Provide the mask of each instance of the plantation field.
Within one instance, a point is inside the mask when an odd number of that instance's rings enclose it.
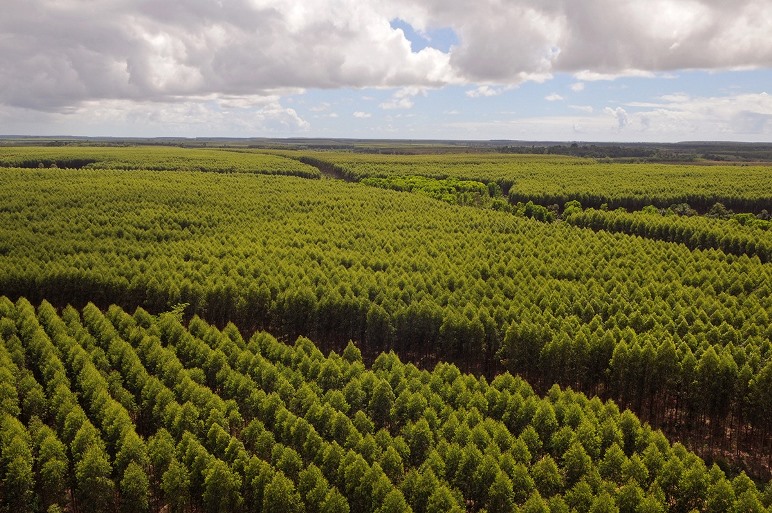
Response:
[[[537,155],[454,154],[401,156],[331,152],[133,147],[0,148],[0,296],[0,361],[4,362],[0,468],[6,477],[31,454],[33,463],[18,500],[36,497],[34,511],[108,499],[102,509],[130,507],[133,492],[148,498],[144,510],[207,511],[508,511],[616,511],[727,511],[761,511],[771,504],[772,429],[772,221],[772,167],[602,164],[590,159]],[[66,476],[56,495],[47,491],[43,444],[51,436],[54,456]],[[104,480],[88,480],[85,469],[99,469]]]
[[[0,147],[0,167],[35,168],[45,167],[98,169],[199,171],[225,173],[237,172],[302,176],[309,178],[319,178],[321,173],[315,168],[297,161],[270,154],[217,149],[187,149],[172,147],[151,146],[135,147]]]
[[[155,317],[140,308],[132,315],[113,305],[105,315],[91,303],[80,312],[69,306],[59,313],[46,301],[36,308],[23,298],[14,303],[0,299],[0,369],[3,379],[0,425],[3,506],[10,511],[59,511],[77,508],[84,511],[204,511],[437,513],[473,511],[503,512],[520,511],[764,511],[770,490],[763,496],[744,473],[730,480],[716,465],[709,466],[678,443],[674,445],[616,405],[553,387],[545,398],[538,398],[526,382],[507,373],[491,381],[461,373],[454,365],[438,364],[431,373],[403,363],[393,354],[381,354],[368,369],[352,343],[340,354],[323,355],[307,338],[286,346],[264,332],[244,339],[232,324],[221,331],[196,317],[185,327],[174,312]]]
[[[613,209],[620,207],[637,210],[649,205],[665,208],[677,203],[686,203],[703,213],[718,202],[735,211],[757,213],[764,209],[772,210],[772,184],[770,166],[718,166],[643,164],[616,164],[600,163],[592,159],[551,155],[467,154],[419,155],[391,155],[320,152],[315,153],[283,152],[287,156],[301,155],[308,162],[330,166],[345,178],[356,181],[368,178],[387,178],[397,176],[421,176],[441,179],[452,178],[498,184],[513,203],[530,201],[543,206],[556,204],[562,207],[567,201],[578,200],[583,206],[597,208],[604,204]]]

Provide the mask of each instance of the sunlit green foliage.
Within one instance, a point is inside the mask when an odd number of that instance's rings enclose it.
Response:
[[[41,168],[57,167],[62,168],[196,171],[226,173],[239,172],[263,174],[293,175],[311,178],[320,178],[320,172],[313,167],[294,160],[271,154],[247,152],[230,149],[191,149],[163,146],[113,147],[92,147],[74,146],[72,147],[0,147],[0,167]]]
[[[0,296],[0,323],[6,327],[0,339],[0,365],[14,375],[27,368],[39,377],[54,410],[73,393],[64,374],[99,364],[105,373],[116,372],[139,406],[134,426],[151,454],[143,464],[132,461],[121,474],[118,462],[122,447],[110,448],[108,431],[99,429],[101,412],[92,412],[72,438],[53,416],[24,423],[18,417],[4,412],[0,424],[0,489],[3,511],[62,511],[74,507],[70,497],[51,502],[51,491],[40,486],[49,481],[37,462],[66,458],[63,449],[43,449],[58,439],[71,440],[76,505],[86,511],[332,512],[567,511],[570,506],[579,511],[763,511],[765,497],[744,474],[733,479],[639,421],[628,411],[621,412],[615,404],[556,387],[541,399],[524,380],[504,372],[489,383],[442,362],[429,372],[401,362],[394,353],[384,353],[368,368],[348,349],[348,359],[333,352],[326,356],[308,339],[300,337],[290,346],[261,331],[246,339],[232,324],[220,330],[195,316],[186,327],[172,312],[154,316],[139,308],[132,315],[113,305],[104,313],[91,304],[79,311],[69,307],[57,313],[46,301],[36,308],[23,298],[14,303]],[[368,410],[379,387],[396,395],[387,420],[380,427]],[[353,384],[364,393],[361,407],[346,407],[330,398]],[[416,415],[397,406],[404,394],[415,394],[426,401]],[[177,429],[184,403],[192,405],[189,429]],[[98,380],[84,382],[80,389],[85,396],[99,395]],[[20,364],[2,355],[15,353],[14,336],[21,342]],[[338,368],[342,379],[330,380],[320,369]],[[205,384],[191,379],[201,372]],[[388,461],[389,473],[378,461]]]
[[[262,327],[292,337],[303,334],[342,345],[351,338],[374,350],[394,349],[404,355],[461,361],[471,369],[495,369],[500,357],[511,371],[523,373],[542,387],[556,382],[592,391],[602,387],[623,403],[648,412],[653,422],[669,421],[698,433],[708,418],[714,429],[740,418],[770,436],[764,400],[768,384],[762,377],[771,355],[772,268],[756,259],[600,231],[579,230],[565,223],[546,224],[491,210],[461,208],[428,198],[337,181],[230,174],[135,171],[7,170],[0,172],[0,290],[9,295],[51,300],[56,304],[115,301],[128,307],[141,305],[155,313],[188,302],[187,312],[221,323],[234,320],[241,328]],[[708,348],[714,347],[723,382],[705,372]],[[128,412],[133,401],[119,398],[120,387],[108,380],[104,386]],[[703,382],[717,387],[716,404],[700,400]],[[178,429],[192,425],[188,407],[179,418]],[[375,418],[378,427],[389,425],[387,414]],[[668,410],[673,401],[684,409]],[[193,373],[194,381],[208,378]]]
[[[532,202],[541,206],[562,205],[571,200],[579,200],[583,206],[598,208],[605,203],[611,208],[624,207],[630,210],[638,210],[648,205],[666,208],[672,204],[687,203],[704,213],[718,202],[735,211],[757,213],[772,206],[772,183],[769,166],[709,166],[657,164],[618,164],[600,163],[592,159],[546,155],[481,154],[477,153],[430,155],[393,155],[329,152],[283,152],[286,156],[303,157],[314,163],[331,166],[337,174],[354,181],[372,178],[420,176],[443,179],[452,178],[498,184],[507,193],[512,204]]]
[[[19,320],[9,314],[0,320],[0,410],[30,431],[31,472],[26,454],[13,460],[15,504],[36,495],[35,509],[67,509],[67,497],[94,502],[94,509],[155,510],[163,501],[173,510],[227,510],[265,504],[266,493],[297,497],[281,506],[291,510],[346,511],[415,509],[552,509],[605,510],[718,509],[736,499],[752,510],[760,500],[739,483],[704,492],[716,479],[666,459],[662,445],[643,447],[644,427],[632,416],[589,422],[578,407],[558,409],[553,392],[547,404],[475,394],[454,375],[446,402],[465,414],[450,415],[417,385],[399,387],[408,369],[386,355],[376,359],[372,370],[388,378],[361,373],[362,363],[385,349],[428,365],[444,359],[489,376],[508,368],[545,390],[555,383],[611,397],[725,464],[724,455],[752,460],[757,476],[767,472],[772,410],[772,275],[767,211],[772,203],[769,167],[614,165],[567,157],[469,154],[408,156],[179,148],[62,148],[0,148],[0,166],[21,166],[0,170],[0,293],[54,304],[142,306],[160,319],[140,310],[133,321],[115,313],[115,334],[91,308],[81,327],[77,310],[17,305]],[[323,358],[308,340],[297,343],[302,357],[269,343],[273,366],[254,375],[255,357],[219,349],[192,354],[178,323],[196,314],[222,326],[232,320],[243,330],[266,328],[290,341],[304,334],[340,351],[352,339],[341,357]],[[492,439],[511,458],[501,462],[483,449]],[[502,419],[510,432],[482,427],[487,414]],[[223,333],[242,351],[249,345],[233,326]],[[335,176],[349,180],[313,180],[265,175]],[[258,382],[262,395],[250,393],[249,379]],[[112,341],[118,332],[133,349]],[[662,471],[665,475],[653,492],[649,487]],[[307,472],[311,461],[323,477]],[[115,343],[125,359],[115,360]]]
[[[654,239],[680,243],[694,249],[716,248],[726,253],[741,255],[757,256],[763,263],[772,260],[772,221],[759,219],[749,214],[734,215],[726,219],[719,219],[703,216],[685,216],[675,215],[670,211],[660,212],[656,209],[649,208],[636,212],[628,212],[621,210],[606,211],[593,209],[579,210],[574,209],[570,215],[564,217],[570,224],[601,230],[626,233]]]
[[[489,188],[484,184],[477,181],[459,180],[455,178],[439,179],[432,179],[421,176],[394,176],[386,178],[371,177],[361,180],[364,184],[372,186],[400,191],[415,192],[453,204],[486,206],[490,204]]]

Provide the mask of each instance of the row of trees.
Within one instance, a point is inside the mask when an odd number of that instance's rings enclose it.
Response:
[[[131,488],[117,471],[119,457],[110,447],[108,431],[100,430],[99,414],[92,412],[66,447],[74,462],[82,450],[102,456],[101,481],[91,481],[90,495],[81,493],[73,504],[80,510],[111,511],[118,501],[122,510],[335,512],[550,511],[764,511],[772,502],[772,487],[761,493],[744,474],[732,479],[677,444],[672,445],[628,411],[622,412],[615,405],[556,387],[540,399],[526,382],[507,373],[489,383],[443,363],[430,372],[402,363],[393,353],[380,355],[368,370],[358,349],[350,343],[341,355],[324,356],[314,344],[301,336],[292,347],[262,332],[245,341],[232,324],[222,331],[195,317],[186,329],[174,313],[155,317],[140,309],[132,316],[113,306],[106,315],[90,304],[80,313],[70,307],[57,316],[45,302],[36,311],[23,299],[14,304],[2,298],[3,345],[10,356],[0,360],[17,379],[28,360],[37,371],[36,351],[46,351],[53,364],[74,370],[58,358],[50,331],[74,353],[82,354],[104,376],[116,371],[137,405],[135,426],[147,454],[136,473],[145,477],[148,486]],[[2,474],[9,477],[10,454],[31,463],[42,431],[69,440],[53,412],[25,423],[18,409],[0,424]],[[32,462],[30,501],[18,511],[42,509],[37,484],[42,476]],[[66,472],[77,484],[99,466],[74,463]],[[96,395],[102,386],[94,379],[83,381],[84,394]],[[54,412],[55,397],[46,394],[44,411]],[[144,490],[145,501],[124,499],[133,491]],[[6,498],[14,480],[5,478],[0,492]]]
[[[755,450],[767,456],[772,450],[772,438],[767,420],[772,413],[772,362],[767,361],[757,373],[750,369],[760,357],[731,344],[723,347],[704,345],[695,351],[683,342],[677,344],[667,335],[638,337],[631,329],[620,332],[598,330],[594,334],[584,325],[570,338],[564,334],[552,336],[539,320],[525,320],[512,324],[506,335],[501,353],[508,369],[516,369],[544,388],[554,381],[614,398],[620,403],[635,410],[646,420],[695,441],[694,448],[703,455],[721,460],[727,454],[737,456]],[[757,462],[759,472],[764,472],[770,460],[762,456]]]
[[[720,220],[697,216],[662,215],[657,209],[651,207],[638,212],[627,212],[623,210],[606,211],[593,209],[574,208],[563,218],[570,224],[594,229],[625,233],[664,241],[681,243],[692,249],[705,249],[714,248],[730,254],[756,256],[765,263],[772,259],[772,223],[747,214],[733,217],[732,219]]]
[[[59,352],[37,322],[34,310],[28,302],[20,301],[17,308],[4,298],[1,306],[4,325],[3,341],[13,361],[15,379],[10,383],[20,383],[25,377],[39,375],[43,384],[19,390],[23,395],[17,396],[19,404],[27,410],[22,417],[28,417],[28,428],[31,433],[24,441],[28,451],[27,468],[35,471],[19,474],[25,479],[14,482],[15,490],[2,490],[17,499],[8,503],[9,511],[33,511],[37,510],[60,511],[70,503],[75,510],[83,505],[94,506],[99,512],[114,503],[115,482],[111,476],[112,468],[103,437],[79,403],[77,394],[72,390],[67,371],[59,356]],[[9,477],[16,471],[7,468],[4,483],[13,482]],[[36,397],[35,390],[41,388],[45,389],[45,397]],[[45,426],[34,412],[45,416]],[[35,408],[25,408],[34,403]],[[28,368],[32,373],[22,372]]]

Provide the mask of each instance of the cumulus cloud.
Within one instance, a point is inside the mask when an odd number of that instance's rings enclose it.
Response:
[[[626,77],[635,77],[652,78],[656,76],[655,73],[647,70],[629,69],[623,69],[612,73],[600,72],[589,70],[582,70],[574,74],[577,79],[589,82],[600,81],[611,81]]]
[[[684,69],[730,69],[772,67],[772,15],[772,0],[652,0],[644,2],[597,0],[524,0],[516,2],[480,0],[472,7],[458,0],[290,0],[166,1],[4,0],[0,28],[0,105],[65,114],[94,101],[183,103],[207,96],[280,96],[299,89],[366,88],[431,88],[454,84],[469,87],[468,96],[491,96],[525,81],[545,81],[556,73],[572,73],[578,81],[570,89],[580,91],[584,81],[613,79],[622,76],[648,76]],[[451,31],[458,40],[444,52],[430,46],[414,52],[404,31],[389,24],[394,19],[403,20],[421,34],[437,29]],[[415,95],[405,94],[383,103],[382,108],[409,108]]]
[[[297,88],[385,87],[445,85],[453,80],[449,55],[431,47],[414,53],[403,33],[390,27],[389,18],[374,1],[361,3],[351,0],[321,0],[312,6],[301,1],[265,0],[237,0],[226,2],[191,2],[183,0],[125,2],[117,0],[99,2],[36,0],[4,0],[0,29],[0,102],[8,105],[61,112],[83,101],[113,99],[172,101],[208,94],[241,95],[270,95]]]
[[[629,102],[620,106],[606,107],[596,112],[591,106],[570,106],[577,111],[577,117],[543,117],[538,122],[542,126],[550,126],[554,133],[559,133],[562,126],[574,125],[581,126],[584,133],[595,140],[674,141],[686,139],[701,140],[729,140],[768,141],[772,136],[772,96],[766,93],[702,97],[679,94],[664,95],[647,102]],[[536,120],[519,120],[523,123],[537,124]],[[564,132],[562,136],[568,136],[568,132]]]
[[[772,95],[764,93],[701,97],[682,95],[670,95],[645,103],[633,102],[596,109],[580,107],[575,114],[504,119],[489,121],[480,120],[449,122],[444,124],[450,135],[471,133],[480,138],[502,138],[540,140],[574,140],[579,133],[584,141],[651,141],[706,140],[736,140],[766,142],[772,139]]]
[[[556,93],[551,93],[545,97],[545,100],[552,102],[557,101],[562,101],[564,98],[560,95]]]
[[[471,98],[486,97],[490,97],[500,95],[505,89],[498,87],[492,87],[489,85],[481,85],[474,89],[466,91],[466,95]]]
[[[772,136],[772,96],[763,92],[756,94],[746,94],[717,97],[694,97],[684,94],[662,96],[657,101],[645,103],[632,102],[626,106],[640,109],[636,115],[646,129],[661,131],[675,131],[679,130],[697,132],[708,129],[717,137],[739,134],[749,139]]]
[[[614,108],[606,107],[604,110],[605,113],[613,116],[616,120],[617,126],[619,130],[623,129],[629,124],[629,120],[628,113],[623,108],[619,107]]]
[[[353,117],[360,119],[364,119],[369,118],[373,115],[370,113],[361,111],[357,111],[353,113]]]
[[[419,87],[407,87],[399,89],[395,92],[390,100],[383,102],[379,105],[382,109],[388,110],[395,109],[409,109],[414,106],[414,102],[413,98],[418,95],[426,96],[426,89]]]
[[[88,100],[64,112],[45,112],[21,108],[0,106],[0,126],[13,126],[16,133],[35,135],[65,134],[74,135],[90,135],[107,134],[117,136],[174,136],[195,137],[205,133],[236,137],[253,137],[257,134],[283,136],[307,132],[312,126],[293,109],[284,106],[277,97],[234,98],[218,99],[210,97],[201,97],[182,101],[163,103],[148,101],[120,100]]]
[[[541,75],[559,72],[575,73],[583,80],[611,79],[621,76],[650,76],[655,73],[684,69],[734,69],[740,67],[769,67],[772,63],[772,46],[768,44],[768,34],[772,32],[772,17],[761,15],[772,10],[771,0],[737,0],[729,3],[712,0],[652,0],[645,2],[594,0],[526,0],[519,2],[502,2],[495,0],[480,0],[471,11],[464,2],[441,0],[403,1],[413,7],[402,18],[412,23],[443,24],[453,27],[461,43],[451,53],[451,64],[457,74],[467,80],[488,83],[510,83],[528,79],[529,75]]]

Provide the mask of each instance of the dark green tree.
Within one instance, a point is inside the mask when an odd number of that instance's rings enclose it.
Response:
[[[426,513],[463,513],[466,509],[461,508],[453,495],[445,485],[440,485],[430,496],[427,503]]]
[[[172,458],[165,472],[163,473],[161,486],[164,493],[165,500],[169,505],[171,513],[184,513],[190,502],[190,478],[187,468],[175,458]]]
[[[77,494],[79,502],[82,508],[95,513],[106,513],[114,511],[115,493],[115,486],[110,477],[111,473],[111,467],[106,453],[97,443],[85,449],[80,459],[75,466],[75,475],[77,486]]]
[[[378,427],[387,427],[391,421],[391,410],[395,400],[395,396],[389,383],[384,380],[380,380],[376,385],[369,403],[369,412],[371,417]]]
[[[565,497],[566,501],[570,507],[580,512],[586,513],[591,506],[594,499],[594,494],[592,488],[585,480],[581,480],[566,492]]]
[[[488,498],[487,509],[489,513],[509,513],[513,511],[514,507],[514,494],[512,481],[503,472],[499,472],[496,477],[488,492]]]
[[[576,440],[563,455],[563,467],[565,472],[566,482],[567,486],[572,486],[580,480],[591,467],[592,461],[582,445]]]
[[[619,509],[614,500],[609,494],[608,492],[603,491],[594,499],[588,513],[619,513]]]
[[[121,499],[121,510],[125,513],[142,513],[148,511],[150,490],[148,477],[144,469],[136,463],[132,461],[127,465],[120,483]]]
[[[705,507],[705,512],[714,513],[731,511],[735,501],[735,496],[734,491],[729,481],[723,478],[709,486]]]
[[[521,510],[524,513],[550,513],[550,509],[548,503],[544,499],[539,493],[538,490],[534,490],[534,491],[522,507]]]
[[[514,494],[514,499],[516,503],[521,504],[527,500],[535,487],[535,483],[524,464],[516,464],[512,471],[511,477]]]
[[[550,455],[546,455],[534,464],[530,471],[536,486],[541,495],[545,497],[550,497],[559,492],[564,485],[562,476],[557,465],[554,460]]]
[[[345,497],[335,488],[331,488],[328,492],[321,506],[320,513],[350,513],[349,505]]]
[[[401,491],[397,489],[392,489],[386,496],[383,501],[383,502],[379,508],[375,510],[375,513],[412,513],[412,510],[406,501]]]
[[[276,472],[273,477],[270,483],[266,486],[263,498],[262,511],[266,513],[302,513],[304,510],[304,505],[293,483],[285,476],[280,472]],[[325,511],[325,504],[321,507]]]
[[[20,455],[12,458],[5,466],[5,474],[2,478],[0,490],[2,493],[3,504],[7,511],[24,513],[33,511],[34,501],[34,487],[35,483],[31,457],[29,458]]]

